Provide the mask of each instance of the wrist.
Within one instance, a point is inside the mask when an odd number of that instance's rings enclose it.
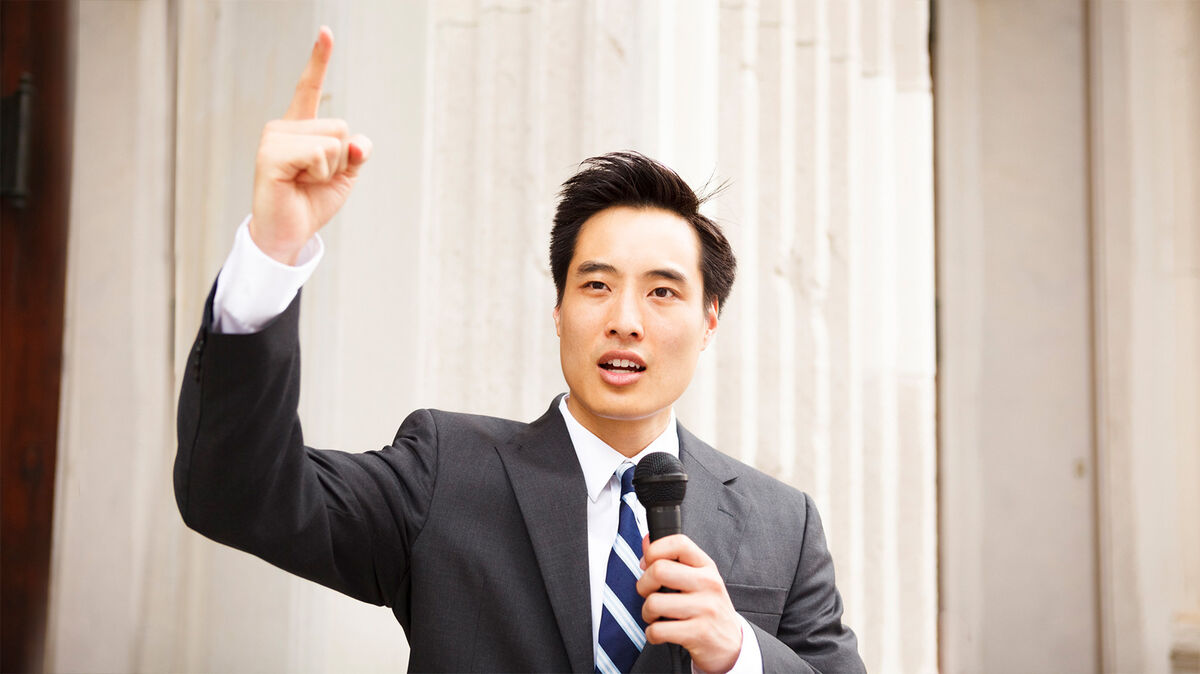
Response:
[[[747,666],[748,662],[743,662],[743,655],[745,654],[746,640],[754,638],[749,626],[741,616],[735,613],[734,618],[736,625],[736,636],[733,642],[733,650],[725,650],[721,657],[708,657],[704,663],[707,667],[698,666],[693,655],[692,670],[693,674],[728,674],[732,672],[762,671],[761,667]],[[756,656],[749,661],[756,660],[760,656]]]
[[[296,266],[297,261],[307,242],[282,241],[274,240],[257,229],[253,216],[248,224],[248,231],[251,239],[255,246],[264,254],[280,263],[290,266]]]

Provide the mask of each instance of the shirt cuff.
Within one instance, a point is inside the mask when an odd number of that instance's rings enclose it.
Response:
[[[294,266],[281,263],[262,252],[250,236],[248,226],[251,216],[247,216],[237,230],[233,247],[217,279],[217,285],[213,300],[213,319],[212,330],[217,333],[242,334],[257,332],[289,306],[299,290],[310,277],[323,256],[324,248],[320,235],[314,234],[301,251]]]
[[[727,674],[763,674],[763,665],[761,651],[754,631],[746,619],[739,614],[739,619],[742,625],[742,644],[737,660]],[[691,669],[694,674],[707,674],[702,670],[698,669],[693,662]]]

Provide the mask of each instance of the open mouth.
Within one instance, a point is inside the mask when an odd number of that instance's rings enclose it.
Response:
[[[646,367],[630,360],[622,359],[614,359],[599,363],[599,367],[608,371],[620,373],[633,373],[645,371]]]

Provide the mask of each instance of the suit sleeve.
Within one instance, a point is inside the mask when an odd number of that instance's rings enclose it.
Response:
[[[212,331],[212,294],[183,376],[177,420],[178,448],[174,469],[176,501],[186,525],[209,538],[253,554],[281,568],[361,600],[380,605],[407,605],[408,554],[424,523],[435,483],[437,463],[437,430],[428,411],[416,411],[403,423],[392,444],[380,451],[356,454],[305,447],[297,411],[300,383],[300,354],[298,338],[299,294],[284,312],[254,334],[221,334]]]
[[[811,499],[804,493],[804,530],[800,557],[776,635],[769,634],[756,625],[752,625],[761,650],[764,672],[865,672],[865,667],[858,653],[856,635],[841,620],[843,609],[841,598],[835,584],[833,561],[827,546],[820,517]]]

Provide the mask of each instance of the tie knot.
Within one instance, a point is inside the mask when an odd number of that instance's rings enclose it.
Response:
[[[621,497],[634,492],[633,479],[635,471],[634,465],[625,463],[617,469],[617,474],[621,482]]]

